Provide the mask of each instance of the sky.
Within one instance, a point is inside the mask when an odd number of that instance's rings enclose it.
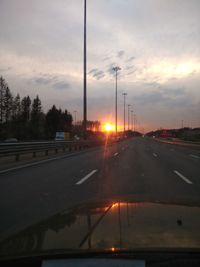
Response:
[[[123,124],[123,98],[122,93],[127,92],[126,102],[137,118],[137,130],[146,132],[157,128],[180,128],[183,120],[184,126],[195,127],[200,127],[200,0],[87,0],[87,85],[88,119],[114,123],[115,109],[115,74],[112,70],[114,66],[120,66],[118,78],[118,105],[119,129]],[[54,104],[58,107],[69,110],[74,116],[74,111],[77,110],[77,120],[82,120],[83,100],[83,0],[0,0],[0,73],[6,80],[11,90],[15,94],[20,93],[21,97],[29,95],[33,98],[38,94],[42,100],[43,108],[45,112]]]

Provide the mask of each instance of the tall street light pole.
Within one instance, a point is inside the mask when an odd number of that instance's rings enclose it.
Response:
[[[133,132],[133,110],[131,110],[131,129]]]
[[[124,97],[124,135],[125,133],[125,125],[126,117],[125,115],[126,111],[125,113],[126,107],[126,99],[127,93],[122,93],[122,94]]]
[[[86,0],[84,0],[84,64],[83,75],[84,73],[83,82],[83,115],[83,131],[84,139],[86,139],[87,131],[87,79],[86,74],[87,68],[86,47],[86,14]]]
[[[121,68],[117,66],[112,69],[115,71],[116,75],[116,85],[115,100],[115,131],[117,137],[117,111],[118,113],[117,106],[117,81],[118,71],[122,69]]]
[[[135,126],[136,122],[136,115],[134,113],[134,134],[135,136],[135,132],[136,128],[135,130],[136,126],[135,128],[136,124]]]
[[[129,131],[130,119],[130,106],[132,105],[128,104],[128,129]]]

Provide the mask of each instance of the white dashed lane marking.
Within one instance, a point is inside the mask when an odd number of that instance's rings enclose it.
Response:
[[[153,156],[155,157],[159,156],[155,153],[153,153]]]
[[[192,157],[196,159],[200,159],[200,157],[196,155],[190,154],[190,157]]]
[[[179,172],[176,170],[174,170],[174,173],[177,175],[188,184],[193,184],[193,182],[191,181]]]
[[[94,170],[92,171],[84,177],[79,181],[75,184],[77,185],[81,185],[83,183],[95,173],[98,171],[96,170]]]

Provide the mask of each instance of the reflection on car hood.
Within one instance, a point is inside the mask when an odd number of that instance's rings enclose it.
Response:
[[[140,248],[200,248],[200,233],[199,229],[200,221],[200,208],[180,205],[172,205],[155,203],[131,202],[119,202],[113,203],[109,202],[107,203],[89,204],[62,212],[46,220],[28,228],[12,237],[3,241],[0,245],[0,257],[10,257],[24,255],[42,254],[51,251],[56,251],[63,250],[68,251],[77,250],[107,250],[114,251],[119,249],[132,250]]]

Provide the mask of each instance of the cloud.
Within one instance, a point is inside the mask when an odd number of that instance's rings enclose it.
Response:
[[[191,105],[199,99],[200,67],[200,52],[199,48],[200,38],[199,32],[200,18],[199,13],[200,1],[196,0],[166,1],[145,1],[119,0],[102,0],[100,1],[88,1],[89,20],[87,25],[88,29],[88,75],[91,79],[93,91],[91,90],[100,101],[106,96],[108,89],[113,86],[115,73],[112,68],[119,65],[122,69],[119,73],[119,86],[127,91],[129,98],[136,95],[141,103],[153,103],[159,108],[159,112],[151,112],[143,105],[142,110],[144,123],[152,116],[158,115],[169,106],[178,103],[177,111],[174,116],[189,116],[193,119],[194,113],[186,111],[185,105]],[[5,78],[12,90],[22,95],[31,94],[37,92],[42,97],[47,106],[54,101],[59,105],[68,106],[73,110],[77,99],[82,100],[83,64],[82,58],[83,54],[82,0],[61,0],[58,5],[54,0],[14,0],[10,1],[1,1],[0,16],[0,72]],[[95,108],[91,114],[91,120],[102,116]],[[81,105],[77,105],[76,109],[81,114],[82,110]],[[186,90],[190,96],[187,100],[184,94]],[[73,88],[73,94],[68,92],[67,88]],[[160,121],[164,123],[163,116],[160,115]],[[104,109],[105,115],[110,109]],[[180,88],[183,84],[187,90]],[[95,80],[102,80],[101,84]],[[182,106],[178,104],[182,101]],[[183,94],[179,91],[183,90]],[[185,113],[181,111],[185,109]]]
[[[95,68],[91,70],[87,73],[90,74],[95,73],[99,70],[96,68]]]
[[[88,74],[91,74],[93,78],[96,78],[98,80],[102,79],[105,75],[104,73],[105,72],[96,68],[92,69]]]
[[[0,68],[0,72],[6,72],[13,69],[11,68],[13,67],[6,67],[4,68]]]
[[[162,90],[158,91],[153,91],[146,93],[144,93],[140,95],[135,97],[135,101],[143,105],[166,105],[171,107],[172,106],[180,104],[182,105],[186,100],[186,94],[183,88],[170,89],[168,88],[162,88]]]
[[[60,81],[55,83],[52,85],[55,89],[61,90],[65,90],[70,88],[70,84],[64,81]]]
[[[126,74],[129,75],[130,75],[136,72],[136,70],[134,70],[128,73]]]
[[[111,59],[113,57],[109,56],[105,56],[107,57],[104,57],[103,61],[107,61]]]
[[[30,80],[38,85],[42,85],[43,86],[48,85],[55,89],[62,90],[68,89],[70,88],[70,84],[64,80],[62,79],[64,78],[54,75],[52,75],[44,73],[40,73],[38,77],[35,77]]]
[[[40,85],[40,84],[45,85],[46,85],[52,82],[52,79],[44,78],[45,77],[40,77],[38,78],[34,78],[34,82]]]
[[[130,62],[134,60],[136,58],[133,56],[129,58],[126,62]]]
[[[125,51],[124,50],[120,50],[117,54],[117,57],[122,58],[125,53]]]
[[[125,66],[127,67],[124,69],[129,70],[133,68],[134,68],[133,64],[132,66]]]

